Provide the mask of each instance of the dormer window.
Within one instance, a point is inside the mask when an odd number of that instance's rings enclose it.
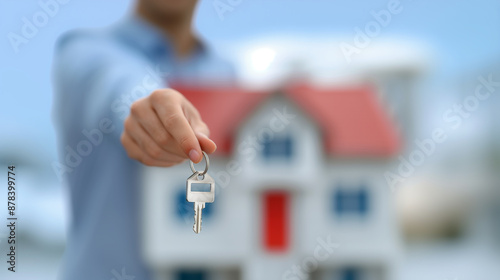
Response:
[[[293,150],[293,140],[290,134],[285,134],[283,135],[275,135],[267,139],[263,143],[263,148],[262,153],[264,158],[269,160],[274,159],[282,159],[289,160],[292,158]]]

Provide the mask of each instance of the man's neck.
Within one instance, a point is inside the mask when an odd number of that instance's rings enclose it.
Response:
[[[136,10],[136,14],[143,19],[160,29],[160,30],[172,45],[176,56],[181,59],[186,57],[193,53],[198,42],[193,33],[191,23],[193,14],[187,16],[167,19],[160,19],[160,18],[150,14],[144,8],[139,5]]]

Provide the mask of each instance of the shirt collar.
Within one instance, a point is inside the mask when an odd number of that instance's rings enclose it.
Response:
[[[162,32],[156,27],[142,19],[136,15],[133,14],[126,17],[117,24],[115,29],[119,38],[124,41],[129,45],[133,46],[141,51],[148,56],[152,56],[165,55],[173,58],[173,50],[168,38],[164,36]],[[205,43],[198,39],[197,49],[189,56],[188,60],[202,57],[208,53],[208,48]]]

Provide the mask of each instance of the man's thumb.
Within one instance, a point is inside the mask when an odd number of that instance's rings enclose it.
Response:
[[[214,152],[217,148],[217,146],[214,141],[211,140],[207,135],[202,132],[195,132],[195,134],[199,142],[201,149],[209,154]]]

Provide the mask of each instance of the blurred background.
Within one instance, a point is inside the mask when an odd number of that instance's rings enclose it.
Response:
[[[479,279],[492,279],[500,275],[500,103],[499,85],[483,86],[483,90],[491,89],[489,96],[481,100],[475,94],[477,86],[489,80],[500,81],[500,2],[492,0],[460,1],[401,0],[389,18],[380,18],[382,10],[389,10],[394,1],[224,1],[201,0],[194,23],[200,35],[219,52],[236,65],[240,87],[258,89],[282,85],[291,77],[296,77],[318,86],[348,87],[368,83],[375,85],[378,99],[402,136],[404,146],[379,175],[386,184],[379,194],[387,197],[394,217],[390,225],[396,228],[396,234],[387,242],[397,244],[395,252],[387,266],[394,271],[394,279],[440,279],[444,280]],[[14,276],[6,268],[7,229],[0,227],[0,279],[55,279],[64,248],[68,214],[65,190],[51,167],[57,160],[55,134],[51,118],[52,93],[51,66],[55,41],[63,32],[75,28],[108,26],[130,12],[133,1],[69,1],[31,38],[16,51],[8,39],[9,32],[20,33],[25,19],[42,10],[37,1],[15,1],[1,0],[0,5],[0,59],[0,94],[2,107],[0,111],[0,160],[2,168],[14,163],[19,174],[16,179],[21,186],[18,192],[18,271]],[[319,270],[310,274],[315,279],[379,279],[372,276],[363,277],[353,269],[335,275]],[[430,152],[421,147],[422,140],[433,138],[437,130],[444,130],[447,137]],[[178,275],[178,279],[207,279],[195,273],[187,276]],[[222,13],[216,9],[221,2],[231,8]],[[6,201],[7,191],[2,187],[0,201]],[[399,176],[404,180],[386,180],[393,175]],[[412,166],[410,171],[401,166],[405,162]],[[232,270],[224,279],[234,279]],[[423,160],[416,159],[417,154],[425,155]],[[6,181],[5,174],[0,174],[2,182]],[[465,112],[458,112],[460,105]]]

